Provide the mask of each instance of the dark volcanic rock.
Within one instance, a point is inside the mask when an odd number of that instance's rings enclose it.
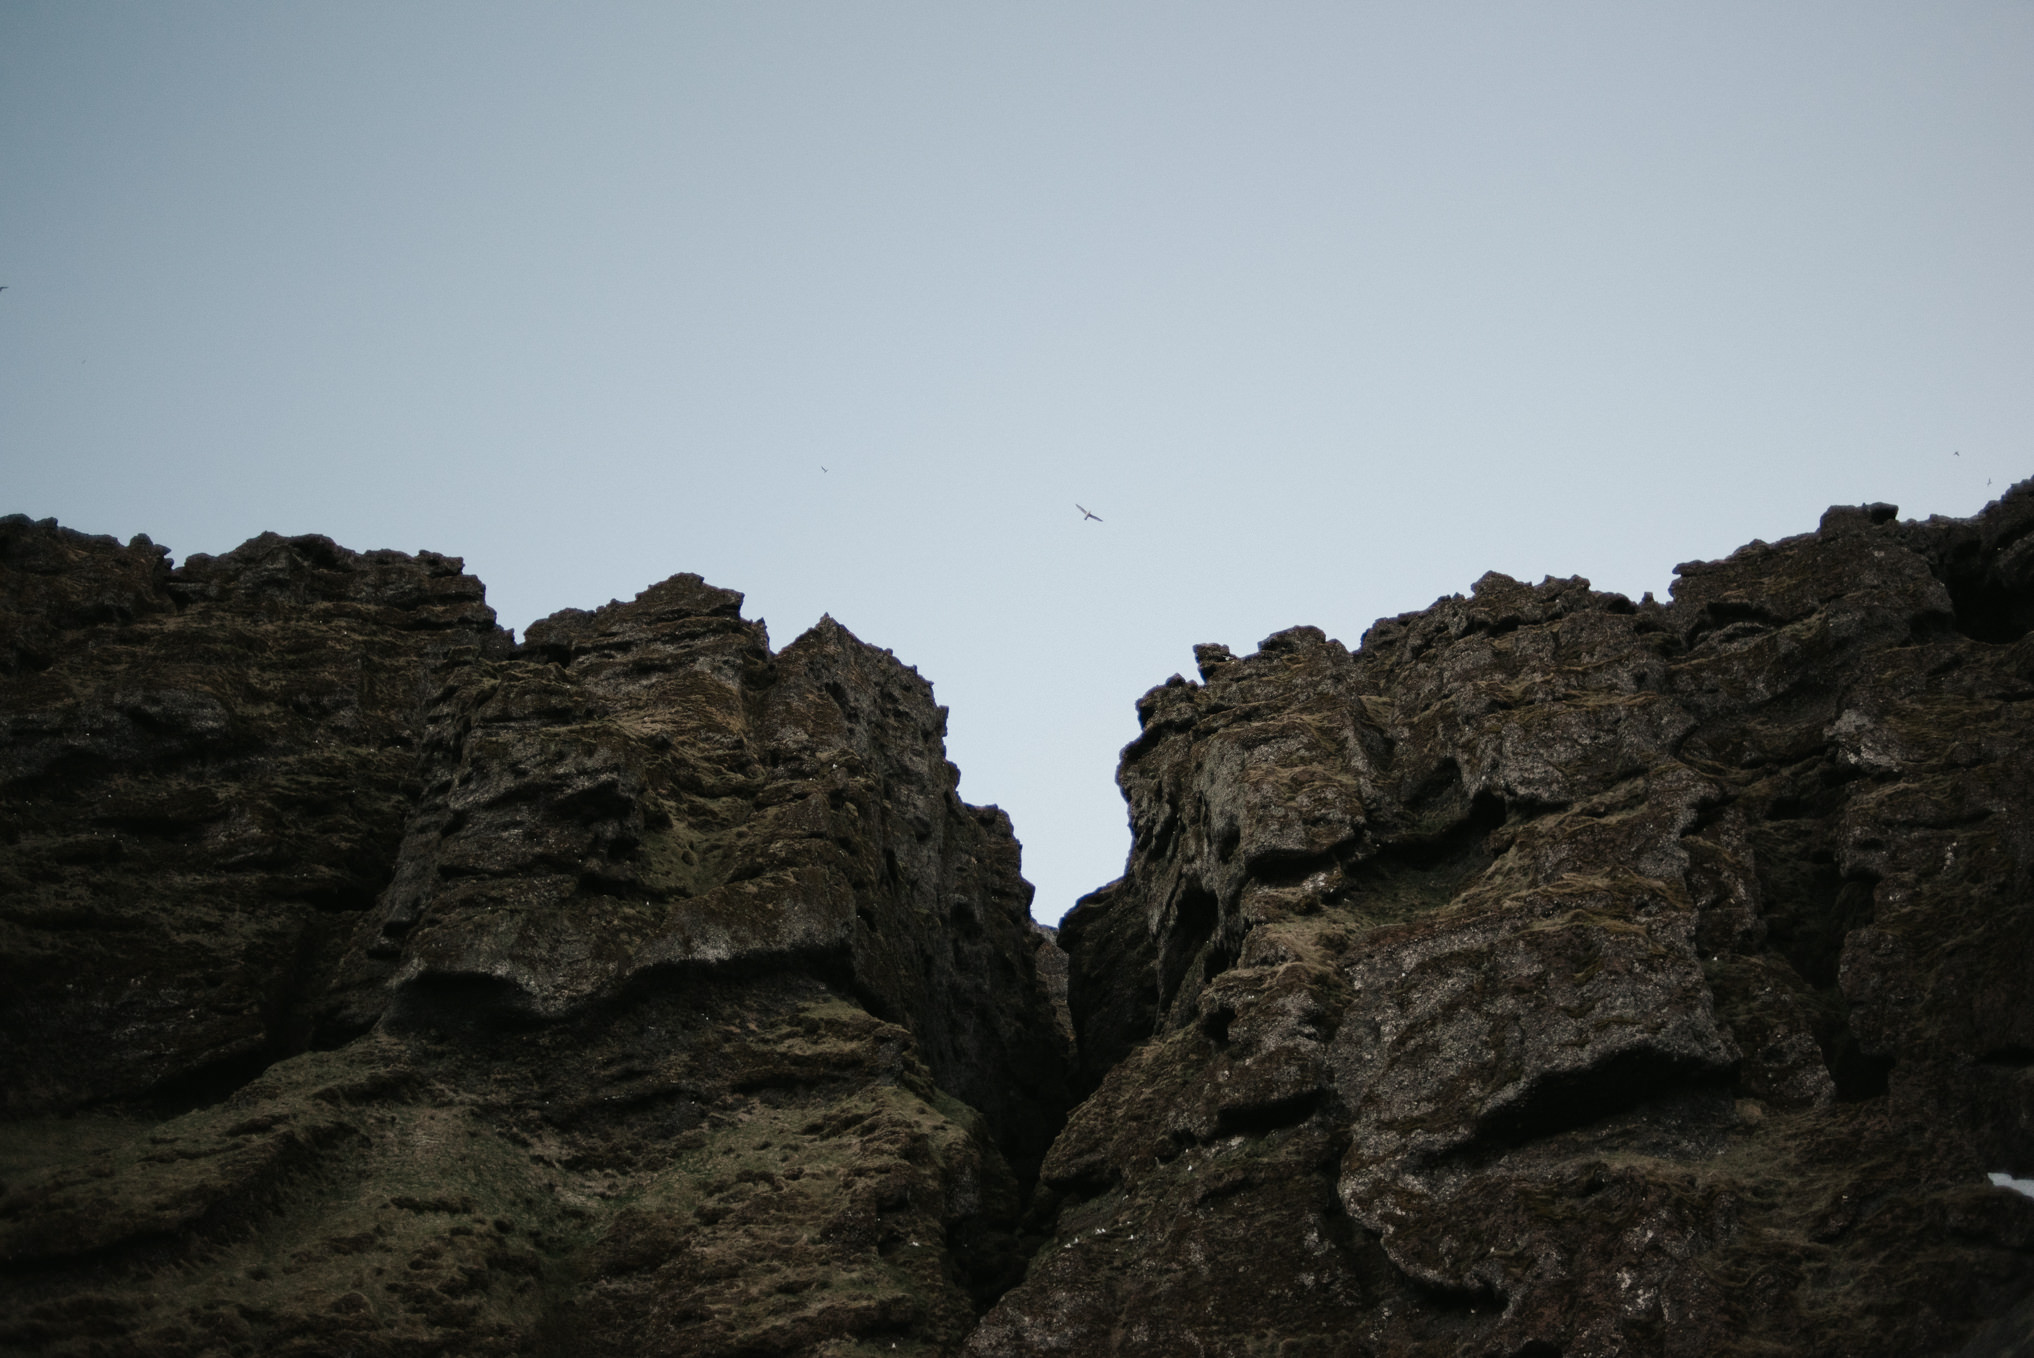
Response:
[[[1121,762],[1135,839],[1126,877],[1083,900],[1061,929],[1088,1098],[1046,1159],[1045,1183],[1061,1197],[1055,1243],[985,1319],[969,1351],[985,1354],[1911,1354],[1951,1352],[2034,1288],[2034,1201],[1988,1184],[1985,1171],[2034,1169],[2034,1046],[2028,960],[2034,956],[2034,486],[2021,486],[1974,521],[1899,523],[1888,505],[1832,510],[1817,533],[1682,568],[1670,607],[1593,592],[1584,581],[1484,579],[1471,595],[1375,625],[1356,654],[1305,626],[1270,636],[1251,657],[1200,647],[1202,684],[1174,678],[1139,702],[1143,731]]]
[[[8,1116],[61,1111],[109,1100],[211,1098],[308,1042],[317,977],[335,962],[351,923],[386,884],[412,798],[421,721],[419,682],[430,663],[507,647],[477,582],[451,557],[349,552],[322,538],[261,536],[222,558],[196,557],[174,572],[145,537],[126,546],[13,516],[0,522],[0,819],[0,1076]]]
[[[1066,1109],[1068,1041],[1046,979],[1007,817],[960,803],[928,683],[828,620],[776,655],[735,594],[680,575],[623,604],[553,616],[515,648],[456,561],[269,536],[173,570],[143,538],[126,547],[18,518],[0,522],[4,689],[0,1081],[0,1350],[39,1353],[950,1353],[1020,1265],[1020,1198]]]
[[[1471,1358],[2016,1353],[2034,1315],[2034,1202],[1986,1176],[2034,1174],[2034,484],[1967,521],[1900,522],[1890,505],[1833,508],[1815,533],[1681,568],[1671,604],[1487,575],[1472,593],[1374,626],[1357,652],[1299,626],[1147,693],[1120,774],[1134,829],[1127,875],[1081,901],[1056,937],[1032,927],[1008,818],[960,803],[929,684],[827,619],[779,653],[732,593],[681,574],[624,604],[554,615],[514,646],[456,560],[265,536],[216,561],[0,519],[0,1351],[42,1354],[1425,1355]]]

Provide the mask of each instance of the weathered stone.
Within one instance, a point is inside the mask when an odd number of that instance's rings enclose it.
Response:
[[[554,615],[514,647],[457,561],[271,537],[170,571],[160,553],[15,519],[0,525],[8,656],[1,766],[7,805],[0,1211],[0,1349],[42,1353],[749,1353],[952,1352],[1021,1265],[1022,1196],[1067,1106],[1070,1036],[1047,979],[1007,816],[960,804],[928,683],[827,619],[777,655],[734,593],[679,575],[624,604]]]
[[[1375,625],[1354,653],[1310,626],[1276,632],[1249,655],[1198,645],[1199,684],[1176,675],[1144,696],[1120,772],[1134,833],[1126,875],[1083,898],[1055,935],[1032,927],[1009,819],[959,802],[929,685],[827,619],[778,653],[734,593],[681,574],[624,603],[554,614],[515,647],[457,561],[266,536],[215,561],[0,519],[0,1006],[0,1349],[30,1353],[1290,1355],[2001,1355],[2018,1351],[2034,1298],[2034,1201],[1986,1176],[2034,1174],[2034,731],[2034,483],[1967,520],[1900,521],[1891,505],[1832,508],[1817,532],[1682,567],[1670,604],[1488,574],[1469,593]]]
[[[2034,956],[2034,770],[2029,764],[2034,484],[1969,521],[1900,522],[1891,506],[1832,509],[1817,533],[1680,568],[1672,605],[1488,575],[1469,594],[1374,626],[1354,655],[1309,627],[1278,632],[1248,656],[1197,646],[1202,685],[1175,678],[1145,696],[1120,772],[1134,834],[1126,877],[1086,897],[1063,924],[1073,1015],[1092,1095],[1074,1113],[1043,1168],[1058,1205],[1057,1244],[981,1323],[970,1352],[1510,1354],[1949,1353],[2034,1287],[2034,1202],[1987,1184],[1985,1170],[2034,1168],[2028,957]]]

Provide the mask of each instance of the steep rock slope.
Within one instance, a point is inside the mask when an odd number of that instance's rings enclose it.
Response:
[[[1020,1260],[1019,1199],[1066,1107],[1068,1045],[1045,981],[1008,819],[959,802],[929,684],[828,620],[776,655],[734,594],[681,575],[624,604],[554,615],[514,647],[455,558],[346,551],[321,538],[264,538],[172,570],[145,539],[124,546],[16,517],[0,522],[0,644],[4,644],[0,941],[6,1008],[0,1059],[0,1349],[38,1353],[951,1353]]]
[[[507,646],[477,582],[451,557],[345,552],[324,539],[259,537],[223,558],[195,557],[173,572],[145,537],[124,546],[15,517],[0,521],[0,899],[0,1085],[10,1117],[147,1094],[172,1100],[228,1088],[308,1041],[315,978],[343,948],[349,919],[371,905],[391,871],[411,801],[422,723],[417,685],[430,662]]]
[[[2034,1312],[2034,1204],[1984,1176],[2034,1171],[2028,708],[2034,689],[2034,489],[2018,488],[1976,520],[1899,523],[1889,506],[1832,510],[1817,533],[1682,567],[1671,605],[1489,575],[1468,596],[1376,625],[1356,654],[1302,626],[1151,691],[1121,772],[1134,832],[1128,872],[1068,916],[1060,955],[1031,928],[1008,820],[958,802],[929,685],[828,620],[776,654],[734,594],[679,575],[625,604],[554,615],[514,647],[457,561],[270,536],[172,570],[160,549],[0,519],[0,1351],[53,1354],[1308,1354],[1481,1355],[2011,1353]],[[1089,1096],[1059,1132],[1070,1082]]]
[[[970,1353],[1531,1355],[1902,1354],[2007,1351],[1974,1331],[2034,1289],[2034,1201],[1988,1183],[1987,1171],[2034,1171],[2034,636],[2034,483],[1968,521],[1898,522],[1890,505],[1831,510],[1816,533],[1681,567],[1670,605],[1599,593],[1578,579],[1528,586],[1495,574],[1427,611],[1377,623],[1354,654],[1309,626],[1269,636],[1251,656],[1200,646],[1200,684],[1175,677],[1139,702],[1142,730],[1120,765],[1134,839],[1126,876],[1082,900],[1061,927],[1088,1097],[1044,1162],[1056,1237],[970,1338]]]

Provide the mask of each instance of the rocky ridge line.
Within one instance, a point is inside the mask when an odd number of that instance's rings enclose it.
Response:
[[[1972,1332],[2034,1291],[2034,1201],[1990,1184],[1987,1171],[2034,1169],[2034,879],[2034,482],[1972,519],[1900,523],[1891,505],[1831,509],[1818,532],[1679,567],[1671,604],[1487,574],[1469,595],[1374,625],[1354,654],[1309,626],[1274,634],[1251,656],[1198,646],[1200,683],[1176,676],[1139,701],[1142,734],[1121,760],[1134,840],[1126,876],[1084,899],[1062,924],[1085,1084],[1092,1088],[1043,1166],[1058,1206],[1054,1242],[970,1338],[972,1355],[1246,1353],[1515,1356],[1991,1353],[2010,1349]]]
[[[2034,1332],[2034,1203],[1985,1176],[2034,1171],[2034,895],[2028,705],[2034,698],[2034,482],[1968,520],[1901,522],[1890,505],[1832,508],[1817,532],[1680,568],[1670,604],[1505,577],[1372,628],[1354,653],[1309,626],[1274,634],[1249,656],[1198,646],[1200,675],[1151,690],[1120,771],[1134,834],[1125,876],[1081,901],[1051,945],[1031,926],[1008,819],[958,802],[928,685],[828,621],[776,654],[734,594],[679,575],[625,604],[555,615],[513,647],[456,561],[272,537],[170,571],[159,549],[1,519],[0,976],[13,1000],[0,1041],[0,1347],[34,1353],[1286,1354],[1570,1358],[1646,1354],[2010,1354]]]
[[[960,803],[928,683],[827,619],[778,654],[734,594],[679,575],[625,604],[552,616],[514,647],[455,558],[347,551],[322,538],[268,536],[173,569],[145,538],[123,545],[17,517],[0,521],[0,637],[7,666],[0,764],[0,1088],[0,1348],[41,1354],[951,1352],[1021,1262],[1020,1201],[1068,1102],[1065,1021],[1036,969],[1040,946],[1007,817]]]

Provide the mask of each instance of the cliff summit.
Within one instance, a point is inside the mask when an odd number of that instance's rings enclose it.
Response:
[[[1133,832],[1124,876],[1081,899],[1055,936],[1033,925],[1009,817],[961,803],[929,683],[828,618],[777,652],[734,592],[679,574],[625,603],[553,615],[515,645],[458,559],[264,535],[223,556],[189,558],[12,516],[0,531],[0,1352],[53,1355],[1264,1355],[1599,1358],[1621,1355],[2011,1355],[2034,1340],[2034,1199],[1993,1181],[2034,1167],[2034,482],[1966,520],[1901,521],[1891,505],[1832,508],[1815,532],[1681,567],[1669,603],[1487,574],[1469,593],[1373,626],[1356,650],[1299,625],[1240,655],[1216,643],[1144,698],[1119,773]]]

